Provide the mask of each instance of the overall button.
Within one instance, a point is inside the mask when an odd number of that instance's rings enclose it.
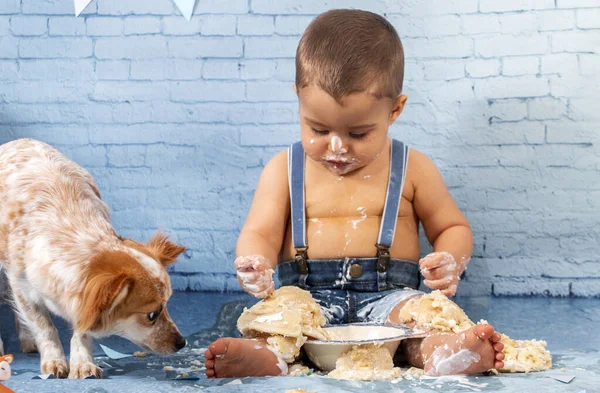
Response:
[[[362,267],[358,264],[352,264],[350,267],[349,272],[351,277],[354,278],[359,278],[362,274],[363,271]]]

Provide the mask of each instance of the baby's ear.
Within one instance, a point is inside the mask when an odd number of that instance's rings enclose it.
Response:
[[[162,265],[166,267],[176,261],[177,257],[186,250],[186,247],[173,243],[168,240],[168,236],[163,233],[159,231],[149,240],[147,247],[150,251],[157,259]]]

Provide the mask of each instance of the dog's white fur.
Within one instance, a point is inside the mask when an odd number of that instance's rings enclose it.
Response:
[[[92,355],[92,338],[115,334],[125,337],[146,349],[161,352],[175,352],[186,343],[168,314],[165,305],[172,292],[165,267],[174,261],[185,248],[169,242],[162,234],[155,235],[147,245],[118,237],[111,225],[108,208],[102,200],[92,177],[82,168],[45,143],[29,139],[21,139],[0,146],[0,268],[6,273],[12,292],[12,298],[21,326],[19,335],[24,351],[40,350],[41,371],[63,377],[81,378],[90,375],[101,376],[101,371],[94,363]],[[70,368],[49,315],[49,310],[72,323],[74,332],[71,342]]]

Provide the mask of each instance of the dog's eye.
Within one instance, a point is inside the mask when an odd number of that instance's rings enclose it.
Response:
[[[158,310],[147,314],[149,321],[153,322],[157,319],[163,308],[162,304],[159,310],[158,308]]]

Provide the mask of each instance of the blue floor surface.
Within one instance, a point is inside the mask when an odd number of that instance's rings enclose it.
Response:
[[[515,339],[545,339],[553,356],[553,370],[541,373],[500,375],[496,376],[470,376],[468,380],[440,379],[402,380],[394,384],[383,382],[372,383],[331,380],[325,377],[285,377],[206,380],[202,366],[204,350],[210,342],[219,337],[237,335],[235,323],[243,308],[252,304],[249,296],[239,294],[175,293],[169,304],[170,314],[188,340],[188,346],[177,354],[169,356],[149,355],[145,358],[130,357],[118,360],[108,359],[100,347],[99,342],[120,352],[131,353],[137,349],[134,345],[114,336],[96,343],[94,353],[105,374],[105,380],[33,380],[39,373],[39,356],[35,354],[20,354],[12,313],[6,305],[0,305],[0,331],[7,352],[15,354],[16,358],[12,365],[13,377],[5,385],[18,393],[73,392],[240,392],[283,393],[288,389],[300,388],[319,393],[355,392],[376,392],[397,393],[490,391],[499,392],[553,392],[600,393],[600,339],[597,332],[600,321],[600,299],[498,298],[456,298],[472,320],[485,319],[497,329]],[[57,320],[62,342],[68,352],[69,330],[64,322]],[[551,376],[575,376],[570,383],[559,382]],[[182,376],[190,376],[189,380],[181,380]]]

